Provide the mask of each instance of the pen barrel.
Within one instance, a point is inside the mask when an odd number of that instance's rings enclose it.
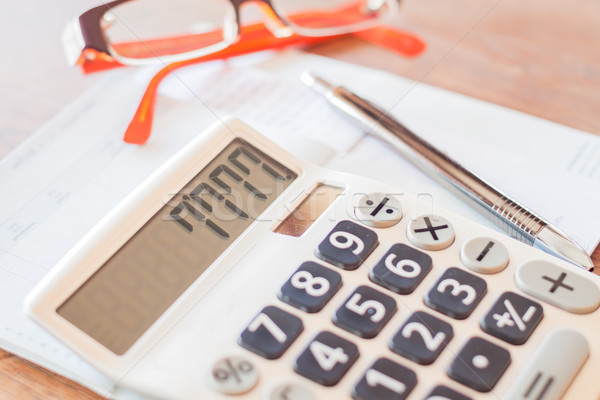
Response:
[[[533,245],[538,234],[548,223],[536,215],[507,196],[503,194],[490,209],[490,215],[494,223],[506,232],[512,237],[528,244]]]
[[[530,245],[534,243],[536,236],[548,223],[475,174],[469,171],[425,140],[417,135],[383,110],[342,87],[336,87],[329,92],[328,99],[337,108],[360,124],[367,134],[376,136],[388,143],[430,177],[471,204],[512,237]]]

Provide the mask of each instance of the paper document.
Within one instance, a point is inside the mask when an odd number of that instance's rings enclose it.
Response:
[[[486,219],[457,200],[377,139],[367,137],[328,106],[323,99],[299,82],[301,70],[309,69],[336,83],[342,84],[389,109],[410,127],[459,161],[557,225],[591,251],[600,240],[600,230],[588,222],[600,220],[600,210],[592,200],[600,197],[600,138],[556,124],[385,73],[298,52],[287,52],[265,60],[259,57],[197,65],[180,71],[163,82],[152,136],[145,146],[123,144],[121,138],[145,88],[151,69],[126,69],[111,72],[106,79],[59,115],[0,163],[0,313],[0,346],[80,382],[105,396],[126,397],[131,394],[116,391],[111,382],[21,313],[23,300],[32,288],[76,242],[114,206],[166,160],[207,127],[227,114],[239,117],[291,152],[330,167],[370,176],[398,187],[401,192],[427,195],[433,203],[484,223]]]

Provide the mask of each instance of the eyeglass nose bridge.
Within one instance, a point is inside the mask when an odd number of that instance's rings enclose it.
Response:
[[[235,14],[235,22],[237,23],[238,31],[242,25],[241,20],[241,13],[240,11],[243,5],[248,4],[256,4],[266,18],[265,24],[267,27],[275,37],[289,37],[295,32],[286,24],[285,20],[277,11],[273,6],[271,0],[229,0],[233,6]]]

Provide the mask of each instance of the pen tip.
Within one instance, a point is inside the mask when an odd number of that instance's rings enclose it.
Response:
[[[545,225],[536,235],[533,245],[548,253],[559,257],[589,271],[594,271],[594,264],[591,258],[584,249],[557,228],[551,225]]]
[[[331,84],[313,73],[309,71],[306,71],[301,74],[300,78],[303,83],[307,86],[322,94],[326,93],[334,88]]]

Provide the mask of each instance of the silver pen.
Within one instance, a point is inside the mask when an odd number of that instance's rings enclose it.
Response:
[[[424,172],[445,187],[465,200],[490,217],[492,221],[512,237],[555,256],[559,257],[589,271],[593,270],[594,266],[590,257],[580,246],[555,227],[543,219],[456,162],[403,125],[387,112],[343,87],[334,86],[313,74],[306,72],[300,77],[304,83],[325,97],[330,104],[360,126],[367,133],[385,141]]]

